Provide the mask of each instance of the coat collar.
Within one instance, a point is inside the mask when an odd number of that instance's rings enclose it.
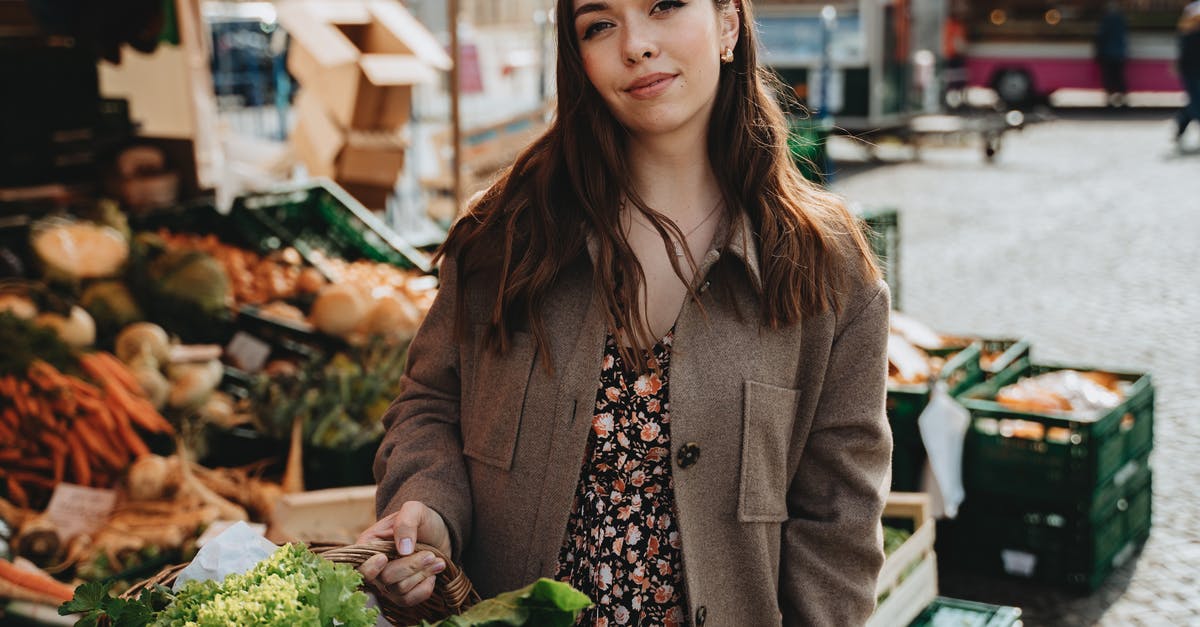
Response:
[[[719,225],[709,249],[699,262],[698,278],[704,278],[719,259],[723,243],[728,241],[727,250],[731,255],[741,261],[745,268],[748,276],[757,292],[762,293],[762,283],[760,271],[759,256],[753,224],[748,213],[739,209],[733,216],[726,215]],[[592,263],[597,263],[599,243],[593,231],[588,230],[587,239],[587,247]]]

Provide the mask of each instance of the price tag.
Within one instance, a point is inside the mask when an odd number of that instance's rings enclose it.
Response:
[[[246,372],[255,373],[262,369],[271,352],[271,348],[269,344],[247,333],[238,331],[225,348],[225,354],[232,365]]]
[[[116,492],[112,490],[93,488],[60,482],[54,490],[45,513],[46,517],[54,524],[61,539],[65,542],[79,534],[95,532],[105,524],[116,503]]]
[[[1034,575],[1037,563],[1037,556],[1028,552],[1016,550],[1004,549],[1001,554],[1005,572],[1013,575],[1025,577],[1031,577]]]

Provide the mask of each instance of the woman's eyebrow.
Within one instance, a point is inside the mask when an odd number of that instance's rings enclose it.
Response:
[[[574,18],[576,19],[585,14],[593,12],[597,12],[605,10],[609,8],[607,3],[603,2],[588,2],[576,8],[574,12]]]

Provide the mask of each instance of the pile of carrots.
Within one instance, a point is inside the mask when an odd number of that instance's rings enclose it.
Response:
[[[38,360],[31,363],[25,378],[10,376],[0,377],[0,487],[12,503],[26,508],[44,505],[50,493],[59,482],[66,481],[80,485],[108,488],[133,459],[150,452],[138,429],[151,433],[173,434],[173,428],[144,396],[139,384],[124,364],[111,354],[95,352],[79,356],[79,364],[87,379],[61,372],[48,363]]]

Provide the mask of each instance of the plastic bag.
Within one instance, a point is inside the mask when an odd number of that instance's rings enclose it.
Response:
[[[271,555],[279,548],[243,522],[239,521],[206,543],[197,553],[190,563],[177,576],[172,589],[177,593],[188,580],[208,580],[223,581],[229,574],[246,572]]]
[[[918,425],[928,458],[928,474],[932,474],[932,481],[925,481],[929,486],[925,489],[931,494],[931,503],[934,516],[940,518],[955,518],[965,495],[962,478],[962,460],[965,438],[970,422],[969,412],[949,396],[945,381],[938,381],[933,384],[929,403],[918,419]]]

